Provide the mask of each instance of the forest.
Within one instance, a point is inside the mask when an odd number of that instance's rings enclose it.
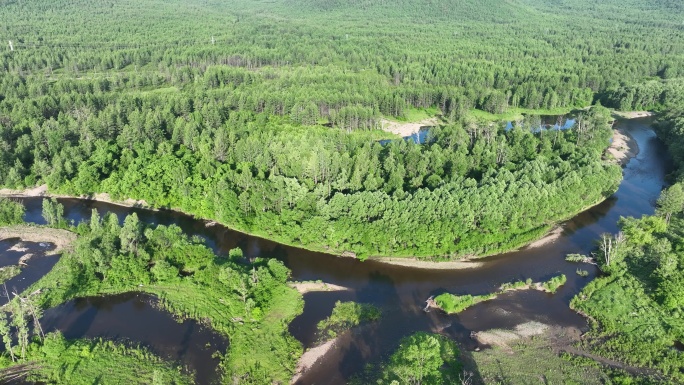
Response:
[[[288,3],[236,2],[236,6],[206,1],[136,2],[122,0],[85,6],[82,1],[43,2],[3,2],[0,10],[3,32],[13,44],[0,57],[0,185],[16,190],[46,184],[52,193],[89,197],[102,192],[117,200],[135,199],[157,208],[171,208],[220,222],[238,230],[314,250],[365,257],[386,255],[430,257],[436,259],[492,254],[518,247],[540,236],[554,224],[610,196],[620,180],[620,170],[602,157],[610,136],[608,112],[600,104],[623,108],[651,107],[662,95],[678,92],[682,55],[681,25],[662,21],[665,13],[681,9],[674,1],[655,9],[641,9],[633,14],[611,14],[611,3],[586,11],[583,0],[568,1],[561,16],[554,5],[524,0],[504,3],[429,5],[419,12],[430,21],[418,21],[415,2],[367,2],[301,1],[296,13]],[[380,129],[389,121],[406,121],[426,107],[435,112],[439,122],[424,145],[394,141],[382,146],[377,140],[396,138]],[[540,112],[574,110],[578,124],[568,131],[538,130]],[[498,114],[511,110],[531,112],[507,131],[504,123],[484,120],[479,112]],[[379,14],[386,15],[389,23],[366,23]],[[541,23],[526,23],[527,18],[538,18]]]
[[[43,215],[49,226],[66,228],[79,234],[76,244],[62,255],[54,268],[25,291],[12,297],[10,304],[0,309],[0,332],[4,345],[4,352],[0,359],[3,372],[19,370],[24,366],[36,366],[29,374],[29,380],[72,384],[81,372],[86,383],[92,383],[93,371],[114,371],[114,377],[106,379],[105,383],[124,383],[126,374],[110,368],[105,357],[110,353],[123,367],[128,366],[147,374],[135,379],[135,383],[192,383],[192,374],[173,367],[141,348],[114,344],[110,341],[67,341],[57,333],[43,334],[39,321],[43,311],[79,297],[101,296],[130,292],[141,292],[155,295],[161,307],[180,319],[188,318],[203,322],[231,342],[228,351],[219,351],[222,383],[250,384],[285,383],[292,377],[297,360],[301,353],[301,344],[288,332],[288,323],[304,309],[301,294],[285,284],[291,272],[279,261],[273,259],[250,262],[244,260],[241,249],[234,249],[226,256],[217,256],[197,237],[188,237],[176,226],[149,226],[140,222],[136,214],[127,216],[121,225],[119,218],[111,212],[101,217],[95,209],[90,220],[75,226],[68,224],[61,215],[63,207],[54,200],[44,200]],[[78,358],[80,350],[92,352],[91,363],[84,367]],[[143,361],[139,366],[129,360],[137,356]],[[10,201],[7,205],[22,205]],[[143,377],[153,376],[146,382]]]
[[[657,111],[657,134],[667,143],[677,168],[652,217],[621,219],[622,232],[598,239],[601,275],[572,300],[571,307],[592,319],[584,347],[598,355],[655,371],[660,382],[684,382],[682,303],[684,294],[684,33],[682,1],[496,0],[473,1],[375,0],[167,0],[54,0],[0,0],[0,187],[18,191],[46,184],[51,194],[135,201],[143,206],[180,211],[285,244],[364,259],[375,256],[423,257],[435,260],[490,255],[519,247],[543,235],[556,223],[606,199],[618,189],[622,169],[605,152],[613,135],[610,109]],[[45,199],[42,213],[49,226],[70,229],[80,236],[49,273],[0,311],[0,334],[4,348],[0,367],[31,372],[30,380],[51,383],[73,383],[103,371],[114,375],[104,382],[193,383],[192,376],[139,346],[104,340],[67,340],[61,335],[28,328],[44,310],[77,298],[135,291],[151,294],[174,316],[202,321],[231,342],[227,352],[218,352],[222,382],[246,384],[288,383],[303,349],[287,326],[303,309],[303,296],[287,285],[290,270],[279,260],[245,261],[240,248],[218,257],[200,238],[187,236],[176,226],[143,224],[134,213],[123,219],[94,211],[89,222],[69,224],[59,203]],[[421,332],[406,336],[389,356],[358,376],[359,383],[398,384],[447,384],[466,380],[458,347],[446,337]],[[332,337],[362,323],[374,323],[384,316],[372,305],[338,302],[329,317],[317,324],[321,337]],[[435,121],[424,144],[416,144],[383,130],[390,123],[417,123],[424,114]],[[0,199],[0,226],[23,223],[24,207],[12,200]],[[444,295],[445,307],[456,312],[490,297]],[[576,123],[568,130],[541,129],[542,115],[559,115]],[[551,293],[566,281],[564,274],[545,283]],[[622,377],[614,382],[628,384],[633,379]],[[532,282],[509,283],[517,289]]]

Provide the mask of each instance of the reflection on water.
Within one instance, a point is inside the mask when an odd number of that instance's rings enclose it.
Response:
[[[156,299],[149,295],[132,293],[102,297],[79,298],[46,311],[41,322],[46,331],[60,330],[67,339],[84,338],[101,338],[127,341],[150,348],[152,352],[166,359],[177,362],[196,372],[196,383],[201,384],[209,384],[218,378],[216,370],[218,359],[211,356],[215,352],[225,353],[228,345],[227,341],[207,328],[203,327],[193,320],[177,321],[167,312],[156,307]]]
[[[156,212],[76,199],[62,199],[67,217],[76,221],[89,219],[91,208],[118,213],[121,219],[129,212],[137,212],[141,220],[153,224],[178,224],[186,233],[202,236],[217,253],[227,253],[231,248],[241,247],[249,258],[260,256],[281,259],[291,268],[294,280],[321,280],[354,289],[344,293],[327,292],[306,294],[305,311],[290,324],[290,330],[307,348],[315,344],[315,328],[318,321],[327,316],[337,300],[352,300],[377,304],[384,310],[383,318],[375,326],[366,328],[339,341],[336,348],[302,377],[300,384],[324,383],[341,385],[368,363],[379,360],[395,349],[399,339],[418,331],[437,331],[445,333],[468,347],[475,348],[469,332],[502,327],[510,327],[528,321],[537,321],[556,325],[586,328],[586,321],[568,308],[569,300],[598,272],[593,266],[582,266],[591,273],[586,279],[574,273],[578,266],[563,260],[568,253],[588,253],[593,249],[594,241],[602,232],[617,232],[617,222],[620,216],[639,216],[653,213],[655,200],[664,185],[670,162],[664,146],[649,127],[650,120],[641,119],[619,122],[636,139],[640,149],[638,156],[627,164],[619,190],[608,200],[566,222],[562,237],[552,243],[537,248],[508,253],[484,259],[485,267],[469,270],[423,270],[387,265],[372,261],[363,262],[299,249],[233,231],[221,226],[207,226],[205,222],[182,214],[164,211]],[[435,311],[426,314],[421,309],[427,297],[444,292],[479,294],[493,292],[501,283],[530,278],[537,282],[562,273],[568,277],[567,283],[554,295],[533,291],[508,293],[494,300],[483,303],[452,317]],[[135,340],[157,330],[152,322],[136,321],[139,325],[120,335]],[[28,220],[41,222],[41,198],[24,199]],[[77,309],[68,307],[59,314],[65,317]],[[106,309],[94,307],[93,320]],[[111,326],[103,323],[100,333],[105,333]],[[121,315],[109,312],[105,318],[117,318]],[[147,315],[138,315],[135,320],[144,319]],[[75,331],[72,337],[80,336]]]

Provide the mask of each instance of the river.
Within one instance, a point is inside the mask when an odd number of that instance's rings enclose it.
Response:
[[[153,224],[178,224],[186,233],[202,236],[217,253],[226,253],[232,248],[241,246],[247,257],[273,257],[283,260],[292,271],[293,280],[320,280],[353,289],[345,292],[305,293],[305,310],[290,325],[290,332],[307,347],[313,347],[317,322],[329,315],[336,300],[351,300],[375,304],[384,311],[381,321],[339,340],[335,347],[300,379],[299,384],[343,384],[368,363],[387,357],[397,346],[399,339],[418,331],[440,331],[461,342],[465,349],[476,349],[478,344],[470,338],[470,332],[496,328],[509,328],[527,321],[536,321],[551,325],[586,329],[586,321],[567,307],[571,298],[599,272],[590,265],[582,265],[590,273],[588,277],[581,277],[575,273],[579,265],[566,262],[564,258],[569,253],[588,254],[594,247],[594,241],[602,232],[617,232],[617,222],[621,216],[639,216],[653,213],[655,201],[665,184],[665,176],[671,168],[665,147],[649,127],[650,119],[636,119],[617,122],[637,141],[640,153],[625,166],[624,179],[616,193],[606,201],[580,214],[563,224],[563,233],[556,241],[537,248],[521,250],[483,259],[484,266],[476,269],[454,270],[425,270],[389,265],[373,261],[362,262],[304,250],[236,232],[219,225],[208,226],[206,221],[169,211],[153,211],[79,199],[61,199],[67,218],[76,222],[89,219],[92,207],[103,213],[109,211],[117,213],[122,220],[127,213],[136,212],[142,221]],[[103,336],[143,341],[157,352],[192,365],[197,359],[184,360],[184,349],[176,349],[169,355],[167,347],[180,342],[168,333],[160,333],[152,312],[133,312],[131,302],[139,301],[138,295],[84,300],[66,305],[48,314],[56,313],[53,324],[71,338],[86,336]],[[555,295],[534,291],[512,292],[473,307],[457,315],[449,316],[436,311],[425,313],[422,308],[427,297],[447,291],[456,294],[484,294],[496,290],[502,283],[530,278],[538,282],[561,273],[568,277],[567,283]],[[25,198],[26,220],[42,224],[42,198]],[[68,321],[72,313],[87,314],[91,320],[106,319],[102,326],[93,330]],[[154,341],[143,339],[154,334]]]

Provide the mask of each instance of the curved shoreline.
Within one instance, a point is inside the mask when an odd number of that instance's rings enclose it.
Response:
[[[477,268],[483,266],[484,262],[474,260],[524,249],[540,247],[556,240],[561,236],[562,230],[559,224],[605,201],[607,197],[595,203],[584,208],[562,220],[556,221],[551,230],[540,238],[525,242],[508,250],[493,253],[474,256],[464,256],[461,260],[439,262],[422,260],[418,257],[371,256],[367,259],[380,263],[412,268],[444,270]],[[33,188],[22,190],[0,189],[0,197],[18,198],[37,197],[42,197],[72,199],[79,199],[116,205],[122,207],[139,208],[154,211],[165,211],[176,212],[206,221],[208,225],[219,224],[231,230],[250,236],[309,251],[321,253],[336,257],[348,258],[343,255],[334,253],[318,248],[305,247],[271,239],[261,235],[237,229],[212,219],[202,218],[177,208],[161,209],[152,207],[144,200],[127,199],[123,201],[118,201],[111,199],[108,193],[96,193],[92,195],[75,196],[59,194],[51,194],[48,190],[46,184]],[[624,167],[639,151],[636,141],[622,128],[614,129],[614,138],[619,135],[622,140],[614,140],[606,150],[606,154],[615,152],[620,156],[613,155],[617,162]]]

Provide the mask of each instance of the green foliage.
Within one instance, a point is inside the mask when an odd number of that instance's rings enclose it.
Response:
[[[319,332],[323,338],[335,338],[338,334],[357,326],[363,323],[377,321],[381,316],[381,311],[376,306],[369,304],[364,304],[352,302],[345,302],[337,301],[331,315],[318,323],[318,328]]]
[[[19,202],[16,202],[10,199],[0,197],[0,226],[10,225],[23,223],[23,217],[25,209],[23,205]]]
[[[525,281],[517,281],[513,282],[505,283],[501,285],[499,291],[503,292],[522,289],[526,289],[532,286],[532,279],[529,279],[529,278]]]
[[[58,203],[56,199],[52,198],[53,199],[44,199],[42,202],[42,215],[45,220],[49,226],[59,226],[65,224],[64,219],[64,208],[62,204]]]
[[[102,218],[94,214],[89,226],[78,226],[81,233],[72,251],[65,253],[52,271],[28,289],[27,294],[41,289],[37,302],[43,308],[55,306],[76,297],[138,291],[149,293],[158,297],[162,306],[177,316],[191,318],[207,323],[215,330],[229,338],[230,347],[223,357],[224,382],[254,384],[289,381],[302,350],[301,345],[288,332],[288,323],[304,309],[301,295],[286,284],[290,271],[278,260],[261,260],[249,265],[217,256],[198,239],[186,237],[178,226],[145,227],[134,215],[128,216],[121,227],[115,214],[109,213]]]
[[[646,382],[637,381],[634,377],[623,372],[603,367],[593,360],[586,358],[565,353],[557,354],[557,346],[545,335],[533,338],[528,338],[513,342],[506,348],[496,346],[490,349],[484,349],[472,353],[474,364],[484,384],[514,384],[529,385],[538,384],[541,377],[549,384],[587,385],[624,384],[618,378],[630,379],[635,384],[650,384]]]
[[[158,380],[160,384],[178,385],[193,384],[192,379],[179,368],[174,367],[140,347],[129,347],[106,340],[82,340],[68,341],[60,333],[56,332],[47,335],[43,342],[33,342],[28,350],[29,354],[25,360],[39,367],[28,376],[29,381],[50,384],[66,384],[83,385],[96,383],[107,384],[151,384]],[[2,366],[4,372],[11,372],[17,364],[6,360],[3,356]]]
[[[21,272],[21,268],[17,265],[9,265],[11,266],[0,267],[0,284],[6,283],[7,281],[20,274]]]
[[[576,274],[582,277],[587,277],[589,274],[590,273],[586,270],[578,269],[576,270]]]
[[[565,259],[566,261],[576,263],[581,263],[585,261],[589,258],[585,255],[577,254],[568,254]]]
[[[339,1],[256,2],[243,0],[206,4],[200,0],[159,2],[123,0],[84,6],[83,1],[59,0],[45,4],[29,1],[4,3],[0,11],[8,39],[15,39],[15,51],[0,54],[0,171],[0,185],[14,187],[46,183],[55,192],[71,195],[108,193],[115,199],[138,198],[155,207],[171,207],[284,243],[337,253],[352,252],[361,258],[378,255],[452,257],[491,254],[521,246],[542,234],[550,226],[613,193],[621,177],[620,168],[601,159],[610,137],[603,108],[577,111],[580,129],[536,132],[540,117],[519,114],[566,111],[589,106],[602,92],[650,77],[676,77],[682,70],[680,29],[671,23],[670,3],[628,14],[615,1],[588,9],[578,0],[556,4],[525,1],[523,5],[503,1],[431,3],[427,2]],[[420,146],[397,141],[382,147],[376,140],[393,136],[379,130],[385,118],[412,121],[438,115],[430,143]],[[506,132],[502,123],[477,122],[473,109],[514,113],[517,128]]]
[[[658,217],[628,218],[621,221],[626,240],[619,252],[621,256],[611,270],[611,275],[598,278],[587,285],[571,302],[572,307],[590,316],[595,320],[586,342],[587,347],[602,355],[625,362],[631,365],[656,369],[663,373],[668,382],[684,382],[684,354],[672,346],[684,340],[684,301],[684,274],[682,269],[684,258],[680,244],[684,243],[684,220],[681,213],[673,213],[669,225],[665,225],[665,219]]]
[[[563,274],[561,274],[561,275],[553,277],[547,281],[542,283],[542,287],[547,291],[551,293],[556,293],[556,292],[560,287],[566,283],[567,279],[567,277]]]
[[[492,299],[496,297],[496,294],[478,295],[480,296],[465,295],[459,296],[447,293],[436,296],[434,299],[438,306],[447,313],[452,314],[458,313],[480,302]]]
[[[443,336],[423,332],[419,332],[401,340],[399,346],[386,363],[368,372],[367,378],[359,379],[358,383],[373,383],[389,385],[394,384],[407,384],[442,385],[460,383],[459,377],[461,366],[459,359],[459,351],[455,342]]]

